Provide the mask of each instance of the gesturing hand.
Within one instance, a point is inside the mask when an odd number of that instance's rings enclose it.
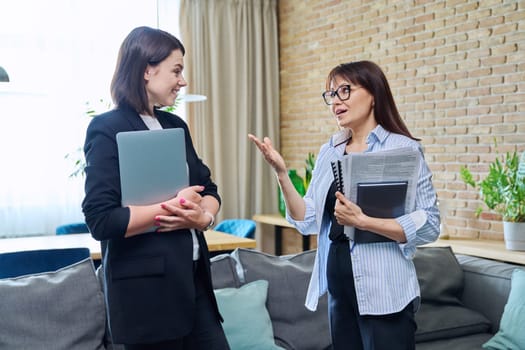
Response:
[[[268,164],[273,168],[276,173],[280,173],[285,172],[286,174],[286,165],[283,158],[279,152],[274,149],[271,141],[268,137],[264,137],[262,141],[252,134],[248,134],[248,138],[255,144],[263,155]]]

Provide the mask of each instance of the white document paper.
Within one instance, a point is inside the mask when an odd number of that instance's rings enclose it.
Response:
[[[405,204],[405,213],[411,213],[415,208],[416,189],[421,163],[421,155],[419,151],[412,148],[407,147],[390,150],[368,153],[357,153],[344,156],[341,161],[343,177],[343,183],[345,196],[351,201],[355,203],[357,195],[357,183],[375,182],[406,181],[408,182],[406,199]],[[344,226],[344,233],[352,240],[354,236],[354,226]]]

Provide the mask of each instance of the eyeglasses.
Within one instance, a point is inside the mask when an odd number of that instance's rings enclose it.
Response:
[[[336,91],[330,90],[326,91],[322,93],[322,98],[323,96],[324,102],[328,105],[332,105],[333,103],[333,99],[337,96],[341,102],[342,101],[349,100],[352,89],[350,85],[343,85],[339,87],[335,90]],[[355,87],[354,90],[356,89]]]

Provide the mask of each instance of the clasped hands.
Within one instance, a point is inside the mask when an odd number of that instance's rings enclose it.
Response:
[[[157,232],[166,232],[181,229],[201,229],[207,226],[210,220],[210,216],[205,214],[205,210],[200,206],[202,199],[200,192],[204,190],[204,186],[196,185],[198,186],[190,186],[178,192],[178,194],[173,198],[160,204],[161,208],[166,212],[166,215],[155,215],[155,226],[157,226]]]

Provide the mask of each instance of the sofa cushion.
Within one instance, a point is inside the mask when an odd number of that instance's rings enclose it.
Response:
[[[443,339],[425,342],[417,343],[415,348],[418,350],[480,350],[482,344],[488,340],[492,335],[491,333],[479,333],[477,334],[468,335],[460,337]]]
[[[511,284],[511,288],[507,303],[505,306],[500,324],[500,327],[496,335],[483,345],[483,348],[492,350],[521,349],[525,348],[525,270],[519,269],[515,269],[512,275]]]
[[[222,254],[215,256],[210,259],[211,265],[211,271],[213,287],[215,289],[231,287],[232,288],[236,288],[240,287],[241,283],[238,276],[237,270],[237,264],[230,254]]]
[[[439,304],[450,305],[462,305],[460,300],[463,288],[463,271],[458,262],[450,247],[418,247],[413,261],[416,269],[417,276],[421,291],[421,301]]]
[[[443,339],[462,336],[479,333],[485,333],[489,331],[491,325],[489,320],[480,313],[462,306],[456,305],[450,305],[423,303],[415,316],[416,322],[418,327],[416,333],[416,342],[421,342],[439,339]]]
[[[223,327],[231,349],[241,349],[262,350],[283,349],[275,345],[271,321],[265,305],[267,298],[268,282],[263,280],[258,280],[244,285],[239,288],[226,288],[214,290],[216,296],[219,309],[224,319]]]
[[[500,321],[511,287],[511,279],[512,273],[518,266],[510,264],[477,257],[462,255],[456,255],[463,269],[465,281],[462,299],[465,306],[471,309],[478,310],[489,319],[492,324],[491,333],[496,333],[499,328]],[[487,296],[490,296],[490,302],[487,302]]]
[[[252,250],[244,249],[238,249],[231,254],[239,261],[242,271],[241,281],[250,282],[258,280],[267,280],[269,284],[267,306],[272,322],[276,344],[288,349],[317,350],[328,348],[331,343],[328,324],[327,305],[326,295],[321,298],[316,312],[308,311],[304,305],[310,277],[314,263],[315,251],[307,251],[295,255],[281,256],[275,256]]]
[[[95,349],[104,349],[103,343],[105,327],[105,317],[104,298],[96,277],[92,260],[88,258],[79,262],[51,272],[39,273],[4,279],[0,279],[0,349]]]

